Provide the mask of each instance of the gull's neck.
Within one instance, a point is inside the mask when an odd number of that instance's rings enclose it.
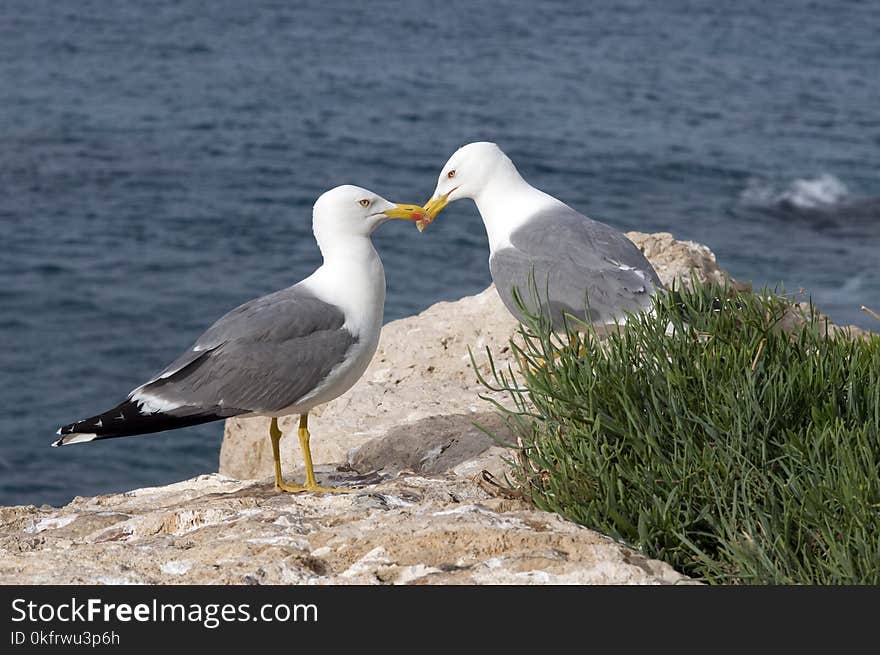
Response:
[[[500,167],[493,172],[488,181],[473,197],[486,228],[491,253],[510,246],[510,235],[533,215],[545,209],[564,204],[561,201],[537,189],[524,180],[511,162],[509,166]]]
[[[369,237],[333,234],[324,236],[316,232],[316,238],[324,260],[323,265],[301,283],[322,300],[342,308],[346,316],[345,327],[360,337],[377,336],[383,320],[386,286],[383,265]]]

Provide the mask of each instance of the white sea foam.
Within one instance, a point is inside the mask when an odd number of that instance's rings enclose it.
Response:
[[[779,202],[786,203],[798,208],[815,208],[837,204],[848,196],[848,189],[838,178],[829,174],[823,174],[816,178],[795,180],[779,197]]]
[[[741,201],[749,205],[768,206],[773,205],[791,207],[798,209],[818,209],[835,205],[845,200],[849,195],[849,190],[843,182],[832,174],[824,173],[816,177],[794,180],[783,190],[779,190],[771,185],[756,179],[749,180],[747,186],[740,195]]]

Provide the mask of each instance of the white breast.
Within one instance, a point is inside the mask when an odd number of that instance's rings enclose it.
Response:
[[[325,380],[317,387],[294,404],[278,413],[282,415],[301,413],[339,396],[352,387],[363,374],[376,352],[383,320],[386,289],[384,269],[378,256],[369,239],[363,239],[364,243],[346,249],[345,256],[335,254],[326,258],[324,264],[301,284],[318,298],[341,309],[346,317],[343,327],[357,337],[357,342],[347,351],[345,360],[332,369]]]
[[[345,327],[358,338],[368,337],[375,334],[376,338],[383,322],[386,285],[384,269],[380,259],[368,238],[364,238],[342,253],[327,257],[323,265],[301,283],[306,288],[321,300],[341,308],[345,315]]]

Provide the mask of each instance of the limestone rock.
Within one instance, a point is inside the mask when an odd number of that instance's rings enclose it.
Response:
[[[536,511],[515,500],[493,498],[473,482],[451,475],[430,476],[408,475],[380,482],[349,494],[295,495],[275,493],[269,480],[241,482],[213,473],[172,485],[92,498],[78,498],[63,508],[10,507],[0,509],[0,584],[176,584],[298,584],[569,583],[658,584],[691,582],[664,563],[648,559],[614,541],[548,513]],[[351,482],[346,473],[323,474],[322,481]]]
[[[692,276],[701,282],[715,282],[722,283],[730,277],[718,266],[714,253],[706,246],[697,242],[676,240],[671,233],[644,233],[633,231],[625,235],[639,247],[651,263],[664,285],[670,288],[675,281],[677,286],[685,285],[690,288]]]
[[[828,316],[824,315],[814,306],[807,301],[801,301],[793,306],[780,322],[780,328],[790,332],[798,332],[812,315],[813,319],[818,323],[820,335],[829,338],[848,338],[869,339],[874,333],[869,330],[853,325],[840,326],[833,323]]]

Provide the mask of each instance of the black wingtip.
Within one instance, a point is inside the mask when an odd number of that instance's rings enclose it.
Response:
[[[150,413],[143,413],[140,404],[135,401],[128,399],[116,407],[101,414],[61,427],[57,433],[62,436],[50,445],[54,447],[99,440],[159,432],[220,420],[243,412],[237,411],[200,411],[195,408],[181,407],[182,412],[188,409],[192,412],[185,415],[173,415],[160,412]]]

